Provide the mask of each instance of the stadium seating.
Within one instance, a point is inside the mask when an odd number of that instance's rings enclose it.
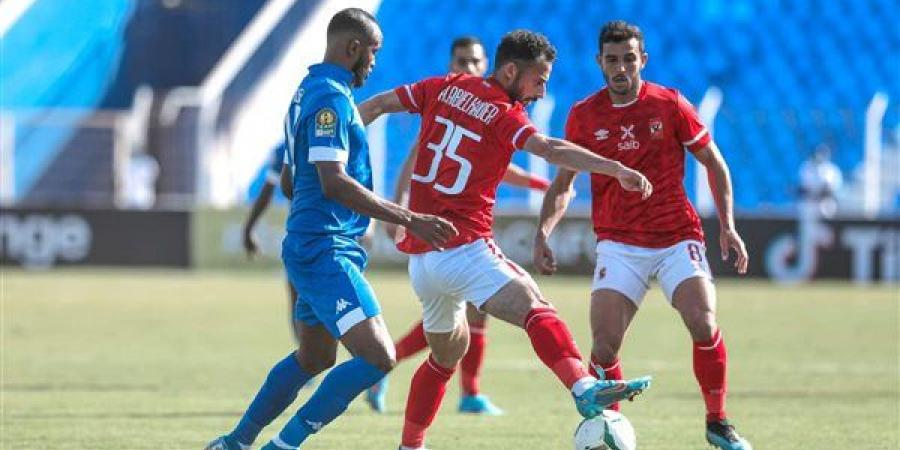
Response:
[[[900,4],[890,0],[814,2],[810,0],[764,1],[703,0],[671,2],[661,0],[584,2],[577,0],[509,0],[486,2],[464,2],[384,0],[376,14],[386,34],[376,71],[357,98],[364,98],[388,87],[446,71],[450,40],[460,34],[475,34],[484,41],[490,54],[504,32],[521,26],[543,32],[554,42],[560,53],[548,90],[557,103],[551,122],[552,133],[562,134],[568,106],[604,84],[594,61],[598,29],[605,21],[620,18],[639,24],[644,31],[651,60],[644,74],[647,79],[678,88],[696,105],[711,85],[722,89],[725,99],[714,124],[715,136],[733,170],[737,208],[748,213],[789,209],[796,197],[799,167],[818,143],[827,143],[834,149],[834,161],[849,175],[862,159],[865,108],[876,91],[886,92],[892,100],[883,124],[888,131],[900,126],[896,104],[900,96],[900,28]],[[397,167],[412,139],[408,118],[398,118],[389,129],[389,167]],[[524,193],[502,189],[501,205],[525,199]],[[586,202],[588,190],[585,179],[578,179],[579,201]],[[689,192],[693,175],[689,169]]]

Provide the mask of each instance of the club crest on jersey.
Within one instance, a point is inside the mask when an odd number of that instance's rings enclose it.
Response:
[[[609,135],[609,131],[606,129],[598,129],[594,134],[595,138],[599,141],[607,139]]]
[[[649,122],[649,128],[651,139],[659,140],[663,138],[663,124],[660,118],[652,118]]]
[[[327,107],[321,109],[316,113],[315,120],[315,137],[334,137],[336,128],[337,116],[333,109]]]

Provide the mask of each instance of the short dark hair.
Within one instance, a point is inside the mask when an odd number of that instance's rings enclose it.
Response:
[[[453,41],[450,48],[450,52],[451,56],[452,56],[456,49],[464,47],[470,47],[476,45],[484,47],[480,39],[474,36],[466,35],[467,36],[462,36],[455,39]]]
[[[633,38],[637,40],[639,44],[640,51],[644,52],[644,37],[639,27],[622,20],[615,20],[606,23],[602,28],[599,35],[598,50],[602,52],[603,43],[619,43],[627,41]]]
[[[333,16],[330,21],[327,28],[327,35],[332,36],[342,32],[352,32],[374,39],[378,25],[375,17],[365,10],[358,8],[347,8],[340,11]]]
[[[551,63],[555,60],[556,54],[556,49],[543,34],[525,30],[515,30],[504,35],[496,51],[495,64],[495,70],[507,63],[513,61],[519,61],[529,63],[536,62],[541,59]]]

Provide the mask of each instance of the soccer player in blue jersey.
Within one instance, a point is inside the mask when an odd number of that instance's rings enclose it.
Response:
[[[402,226],[437,250],[458,233],[450,222],[432,215],[415,213],[373,194],[371,168],[363,122],[353,100],[351,88],[362,86],[375,64],[375,54],[381,46],[382,34],[374,16],[360,9],[350,8],[338,12],[328,24],[325,62],[313,65],[295,93],[285,121],[286,163],[281,175],[281,187],[292,200],[282,255],[291,282],[298,292],[295,318],[301,342],[299,348],[274,366],[234,431],[211,442],[206,450],[247,450],[263,429],[293,402],[300,387],[311,377],[334,366],[338,340],[353,357],[331,369],[309,399],[262,450],[295,450],[309,437],[343,413],[355,396],[384,377],[395,364],[394,348],[371,287],[361,273],[366,267],[366,253],[356,241],[367,229],[370,217]]]

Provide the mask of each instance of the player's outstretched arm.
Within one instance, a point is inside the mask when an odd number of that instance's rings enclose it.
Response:
[[[549,180],[529,172],[523,168],[515,164],[511,163],[507,168],[502,182],[519,187],[542,191],[547,191],[550,185]]]
[[[274,184],[267,180],[253,204],[242,229],[243,244],[245,251],[250,258],[257,253],[258,249],[253,233],[253,229],[261,216],[268,207],[274,194]]]
[[[526,140],[524,150],[542,157],[549,162],[570,170],[579,171],[586,171],[606,175],[616,178],[624,190],[640,192],[644,200],[652,194],[652,184],[640,173],[623,165],[617,161],[605,158],[595,154],[586,149],[566,140],[546,136],[539,133],[535,133]]]
[[[449,221],[436,216],[416,213],[376,195],[360,184],[346,173],[342,162],[332,161],[316,161],[316,167],[318,172],[323,195],[327,198],[359,213],[381,221],[397,224],[403,226],[433,247],[440,250],[443,245],[459,233]]]
[[[534,239],[533,260],[534,267],[542,274],[551,275],[556,271],[557,267],[554,255],[547,242],[550,235],[563,216],[574,193],[573,184],[577,172],[566,169],[561,167],[547,191],[541,208],[537,231]]]
[[[735,227],[733,209],[733,192],[729,168],[714,141],[711,142],[693,154],[707,168],[708,181],[717,209],[720,222],[720,244],[722,260],[728,260],[731,250],[735,250],[736,256],[735,266],[740,274],[746,273],[749,257],[743,241]]]
[[[368,125],[383,114],[398,112],[408,110],[403,105],[397,95],[392,89],[378,94],[370,98],[358,105],[358,109],[362,118],[364,125]]]

